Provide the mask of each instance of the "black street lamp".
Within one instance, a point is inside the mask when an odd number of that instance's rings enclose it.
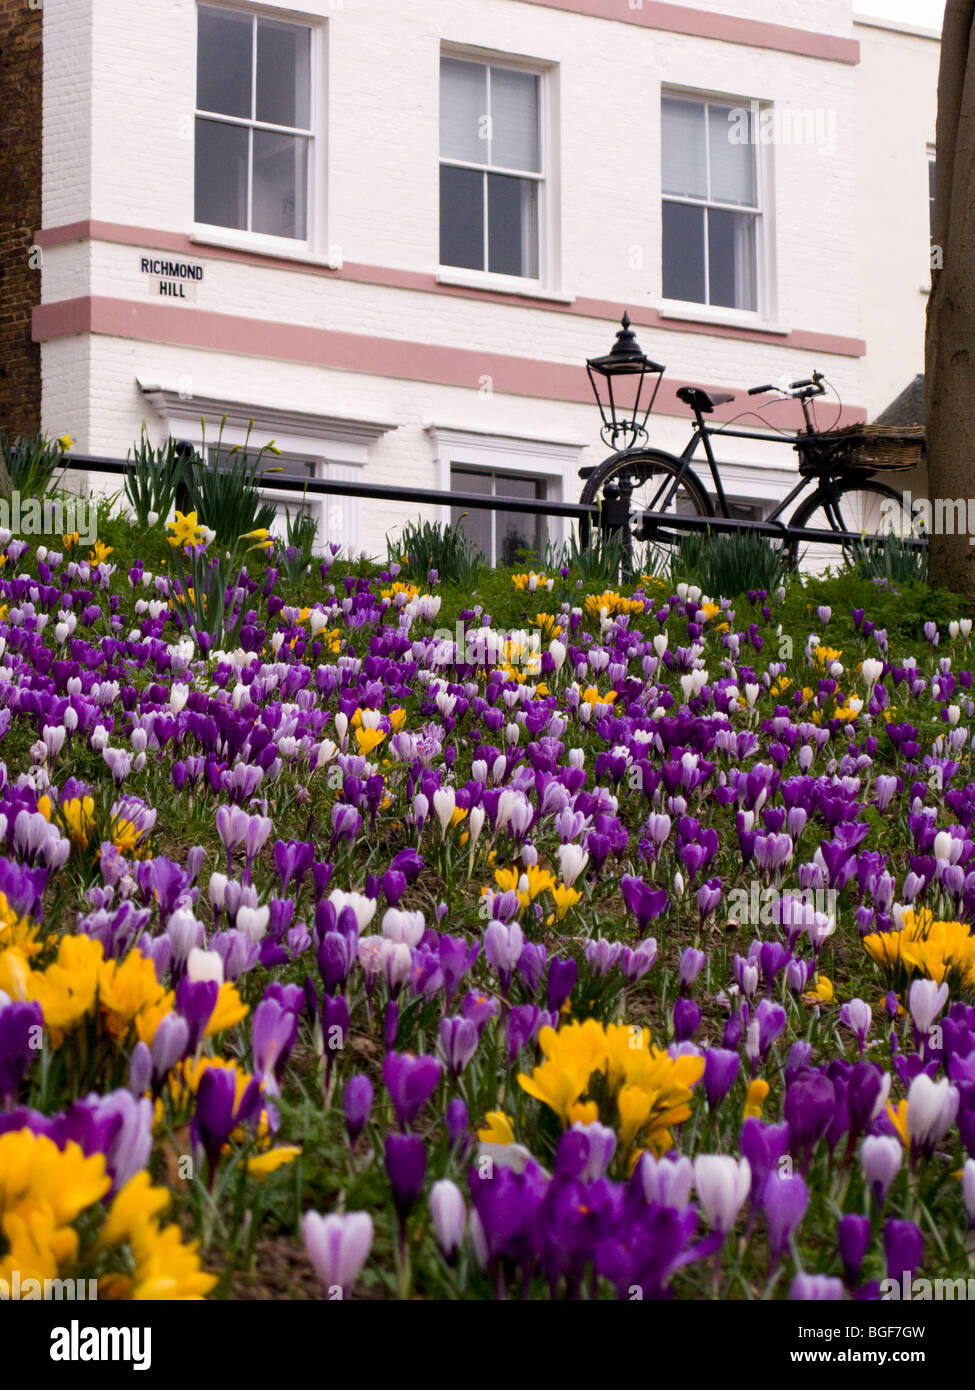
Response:
[[[649,359],[642,351],[632,330],[628,313],[624,312],[621,326],[611,351],[606,356],[587,360],[587,370],[603,423],[600,434],[604,442],[616,452],[632,448],[640,441],[648,440],[646,423],[655,399],[665,367]],[[614,380],[625,377],[638,377],[636,392],[631,411],[617,400],[614,391]],[[641,400],[647,375],[657,378],[641,417]],[[597,376],[605,379],[608,402],[601,399]]]

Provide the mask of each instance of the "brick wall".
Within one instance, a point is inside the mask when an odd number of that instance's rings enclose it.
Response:
[[[35,231],[41,224],[42,59],[42,9],[30,7],[29,0],[0,0],[0,165],[3,171],[0,198],[0,427],[12,433],[35,432],[40,426],[40,346],[31,341],[31,309],[40,299],[40,269],[31,265],[31,248]]]

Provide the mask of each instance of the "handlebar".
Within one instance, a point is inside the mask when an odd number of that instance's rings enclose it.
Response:
[[[794,391],[807,391],[811,394],[825,394],[825,389],[821,384],[824,378],[822,373],[815,370],[810,378],[793,381],[786,387],[769,383],[749,388],[747,394],[751,396],[772,392],[783,394]]]

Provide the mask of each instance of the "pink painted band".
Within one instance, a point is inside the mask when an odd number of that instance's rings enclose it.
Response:
[[[433,273],[347,262],[338,270],[300,260],[216,246],[193,240],[183,234],[95,220],[88,220],[37,231],[35,243],[44,248],[90,239],[108,243],[175,252],[185,256],[288,269],[353,282],[528,307],[601,320],[617,321],[623,306],[616,302],[578,296],[570,305],[558,300],[440,283]],[[656,309],[627,306],[633,324],[663,331],[688,333],[773,344],[783,348],[851,357],[863,356],[867,348],[863,339],[799,329],[782,334],[741,326],[702,322],[662,316]]]
[[[523,0],[523,2],[595,18],[617,21],[651,29],[775,50],[851,64],[859,63],[859,43],[855,40],[808,30],[652,0],[634,0],[633,6],[626,0]]]
[[[87,333],[300,363],[393,378],[478,390],[488,377],[495,393],[589,404],[593,398],[583,364],[572,365],[440,345],[341,332],[172,305],[152,304],[101,296],[86,296],[37,306],[33,311],[33,339],[40,342]],[[665,414],[687,415],[686,407],[675,398],[681,382],[664,380],[658,396],[658,408]],[[784,429],[801,423],[797,404],[783,401],[769,421]],[[749,405],[746,398],[716,409],[714,419],[729,420]],[[858,407],[845,407],[840,424],[865,419],[865,412]]]

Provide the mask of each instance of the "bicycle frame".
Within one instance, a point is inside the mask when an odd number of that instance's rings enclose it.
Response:
[[[711,444],[711,437],[717,435],[772,442],[782,445],[787,442],[800,454],[800,477],[795,487],[777,505],[765,520],[770,523],[777,522],[803,492],[831,474],[827,461],[809,463],[803,468],[808,451],[803,442],[817,437],[808,408],[808,401],[800,396],[800,402],[806,423],[806,430],[786,435],[781,432],[768,432],[712,426],[704,419],[699,408],[693,407],[696,426],[686,446],[678,457],[683,465],[677,475],[672,478],[661,511],[668,506],[681,482],[688,473],[692,472],[691,463],[699,444],[703,444],[721,516],[730,520],[730,511],[720,475],[718,462]],[[659,495],[654,501],[655,510],[659,501]]]

